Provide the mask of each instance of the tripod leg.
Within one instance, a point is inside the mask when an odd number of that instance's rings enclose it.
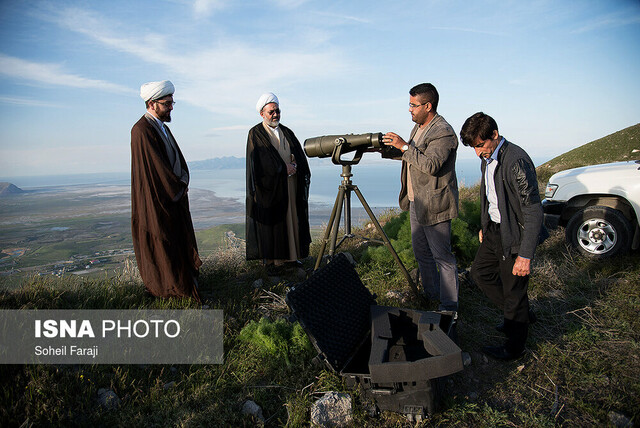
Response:
[[[339,230],[342,210],[344,205],[344,201],[348,191],[342,185],[338,196],[339,200],[339,206],[336,213],[336,217],[334,221],[334,225],[330,243],[329,251],[329,255],[332,256],[335,254],[337,239],[337,237]]]
[[[351,226],[351,187],[347,187],[345,194],[344,214],[345,222],[345,237],[352,237]]]
[[[315,271],[320,267],[321,261],[325,251],[328,240],[332,230],[337,217],[337,222],[336,230],[338,229],[344,196],[345,189],[340,185],[339,190],[336,198],[324,236],[321,248],[318,255],[314,269]],[[332,248],[335,249],[336,235],[332,239]]]
[[[371,220],[380,234],[381,234],[386,247],[387,247],[396,262],[401,269],[411,288],[418,297],[422,297],[406,268],[400,259],[388,238],[368,204],[357,186],[353,186],[353,189],[358,197],[362,205],[365,209]]]

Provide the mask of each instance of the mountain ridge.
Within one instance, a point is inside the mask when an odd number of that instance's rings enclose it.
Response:
[[[25,193],[24,190],[23,190],[11,183],[7,182],[0,182],[0,197],[3,197],[17,195]]]
[[[230,169],[245,168],[245,157],[225,156],[223,157],[219,157],[202,160],[188,162],[190,170],[207,170]]]

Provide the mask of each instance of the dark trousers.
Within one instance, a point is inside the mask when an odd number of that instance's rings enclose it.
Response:
[[[513,275],[512,271],[517,255],[510,255],[505,257],[503,253],[500,234],[500,225],[490,221],[489,226],[483,236],[483,241],[478,250],[471,269],[471,276],[474,281],[491,301],[503,310],[507,340],[506,346],[515,352],[521,351],[524,347],[528,332],[529,312],[529,305],[527,292],[529,276],[522,277]]]

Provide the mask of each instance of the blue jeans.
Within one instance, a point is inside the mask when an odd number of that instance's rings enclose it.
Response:
[[[410,203],[410,219],[413,251],[418,264],[424,290],[428,298],[440,300],[439,310],[452,310],[457,311],[458,305],[458,293],[459,287],[455,254],[451,250],[451,220],[429,226],[425,226],[418,223],[415,213],[414,204]]]

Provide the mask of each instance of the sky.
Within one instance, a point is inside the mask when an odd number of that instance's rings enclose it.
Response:
[[[463,0],[391,1],[219,0],[54,1],[0,0],[0,177],[130,171],[130,129],[146,110],[138,90],[144,82],[168,79],[175,83],[175,105],[170,126],[188,162],[223,156],[245,156],[247,131],[261,120],[254,106],[262,93],[270,91],[279,96],[283,124],[291,128],[300,140],[323,135],[394,131],[407,138],[413,124],[408,109],[409,89],[420,82],[432,82],[441,94],[438,110],[458,133],[466,118],[480,110],[494,117],[503,136],[526,149],[533,158],[549,159],[586,143],[640,122],[640,0],[524,1]],[[473,158],[473,150],[460,145],[458,158]],[[369,153],[366,161],[377,162],[378,155]]]

